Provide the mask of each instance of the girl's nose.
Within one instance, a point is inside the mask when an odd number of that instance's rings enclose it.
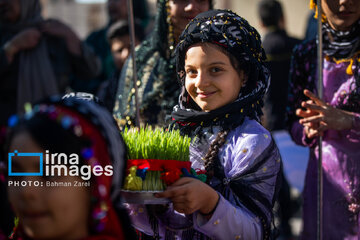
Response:
[[[195,82],[195,86],[196,88],[208,86],[210,85],[210,82],[207,76],[206,75],[206,74],[199,72],[197,78]]]

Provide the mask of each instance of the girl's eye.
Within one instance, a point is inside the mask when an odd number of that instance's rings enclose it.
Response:
[[[217,67],[213,67],[210,69],[211,73],[217,73],[223,70]]]
[[[192,76],[198,73],[197,72],[197,71],[193,69],[188,69],[187,68],[186,73],[188,76]]]

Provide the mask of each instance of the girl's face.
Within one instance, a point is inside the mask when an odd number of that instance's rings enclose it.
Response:
[[[184,30],[186,26],[189,22],[191,20],[197,15],[202,12],[208,11],[210,7],[209,2],[209,0],[169,0],[170,12],[171,20],[175,30],[180,33]]]
[[[8,189],[9,198],[16,214],[20,218],[20,223],[26,235],[33,239],[80,239],[88,236],[88,224],[90,205],[90,190],[86,187],[54,187],[46,186],[46,182],[71,182],[73,185],[75,181],[81,182],[81,178],[68,176],[58,177],[28,176],[23,176],[19,177],[9,177],[9,181],[27,182],[27,186],[9,186]],[[10,151],[18,150],[18,152],[45,152],[31,137],[27,132],[23,131],[14,136],[10,146]],[[15,157],[12,158],[12,172],[39,172],[39,157]],[[30,181],[39,181],[44,186],[29,186]]]
[[[131,49],[130,38],[128,34],[122,36],[114,38],[111,42],[111,50],[113,58],[115,65],[118,70],[121,70],[124,64],[130,53]],[[135,38],[135,46],[137,46],[140,42],[140,41]]]
[[[330,25],[333,29],[338,30],[344,31],[349,30],[354,23],[359,20],[360,16],[360,0],[322,0],[322,7],[328,21]]]
[[[236,100],[241,88],[245,81],[245,75],[243,71],[238,72],[232,65],[228,56],[226,55],[215,46],[209,43],[198,43],[190,47],[187,52],[185,58],[185,70],[186,74],[185,81],[185,87],[190,96],[203,111],[211,111],[230,103]]]

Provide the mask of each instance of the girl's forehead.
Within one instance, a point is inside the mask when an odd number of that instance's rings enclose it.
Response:
[[[10,146],[9,151],[13,152],[14,151],[16,150],[24,152],[42,152],[43,150],[38,144],[31,136],[27,131],[23,130],[15,134],[10,143]]]

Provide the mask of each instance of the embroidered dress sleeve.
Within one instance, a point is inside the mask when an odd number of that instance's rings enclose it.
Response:
[[[307,138],[303,126],[298,122],[300,118],[296,116],[296,109],[301,107],[301,102],[307,100],[303,93],[303,89],[308,89],[313,92],[316,92],[315,84],[316,66],[316,61],[313,59],[316,59],[316,44],[315,40],[303,43],[294,48],[294,49],[291,61],[289,77],[288,102],[287,111],[287,123],[289,130],[289,132],[294,142],[299,145],[312,147],[316,145],[316,139],[311,139]]]
[[[254,132],[249,134],[245,137],[230,136],[229,144],[232,147],[225,147],[221,156],[225,161],[225,177],[222,182],[224,183],[223,190],[220,195],[220,200],[212,216],[208,221],[199,213],[193,214],[193,219],[195,229],[215,239],[266,239],[270,238],[270,227],[272,216],[272,208],[277,191],[279,172],[281,165],[281,161],[279,152],[270,135],[267,131],[258,125],[262,130],[256,133],[256,127],[247,129]]]
[[[133,225],[135,229],[136,229],[148,235],[153,235],[153,232],[149,223],[149,218],[147,212],[146,206],[145,205],[131,204],[124,204],[127,209]]]
[[[115,98],[115,103],[114,105],[113,114],[116,118],[121,119],[125,118],[126,114],[125,112],[128,105],[129,109],[126,111],[130,111],[129,98],[130,93],[131,95],[131,89],[133,88],[132,77],[133,79],[132,63],[132,59],[130,55],[126,60],[124,65],[121,71],[118,84],[116,91]],[[124,126],[127,123],[123,123]]]

